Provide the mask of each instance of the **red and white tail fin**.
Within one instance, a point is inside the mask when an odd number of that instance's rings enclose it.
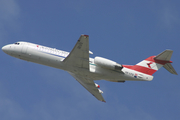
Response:
[[[122,66],[139,72],[149,75],[152,75],[153,74],[163,66],[164,68],[170,72],[170,73],[178,75],[177,74],[177,73],[174,69],[171,64],[173,62],[171,61],[170,60],[170,59],[172,55],[173,51],[171,50],[166,50],[164,51],[158,55],[156,56],[152,56],[144,60],[133,66],[124,65]]]

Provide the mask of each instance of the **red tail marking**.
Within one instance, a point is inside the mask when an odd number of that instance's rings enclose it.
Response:
[[[150,64],[151,65],[153,62],[149,62],[151,63],[147,63],[148,67],[151,68]]]

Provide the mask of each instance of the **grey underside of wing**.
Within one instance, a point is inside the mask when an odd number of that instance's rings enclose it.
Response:
[[[64,60],[63,62],[67,63],[68,65],[77,67],[82,68],[89,69],[89,36],[83,35],[81,35],[79,39],[73,49],[70,53]]]
[[[70,53],[64,60],[65,64],[66,64],[75,68],[81,68],[85,69],[89,71],[89,36],[87,35],[81,35],[73,49]],[[98,89],[95,85],[94,81],[92,79],[85,77],[86,76],[82,74],[80,75],[76,73],[77,74],[70,72],[69,72],[81,85],[85,88],[94,96],[99,100],[105,102],[104,99]]]
[[[103,102],[105,102],[105,101],[102,95],[101,96],[101,92],[100,94],[99,91],[97,87],[95,87],[95,85],[94,81],[84,76],[73,74],[75,73],[71,73],[69,71],[69,75],[70,74],[85,88],[95,97],[99,100]]]

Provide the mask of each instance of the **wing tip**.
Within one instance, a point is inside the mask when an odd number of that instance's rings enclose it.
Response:
[[[104,100],[100,100],[105,103],[107,102]]]
[[[81,36],[89,37],[89,35],[82,34]]]

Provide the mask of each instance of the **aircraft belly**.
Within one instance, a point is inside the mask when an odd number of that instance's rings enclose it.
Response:
[[[134,76],[132,76],[127,75],[121,71],[118,71],[106,69],[99,67],[91,65],[90,70],[91,73],[94,73],[96,80],[100,80],[101,79],[114,82],[119,82],[129,80],[131,80],[138,81],[142,79],[135,78]]]

